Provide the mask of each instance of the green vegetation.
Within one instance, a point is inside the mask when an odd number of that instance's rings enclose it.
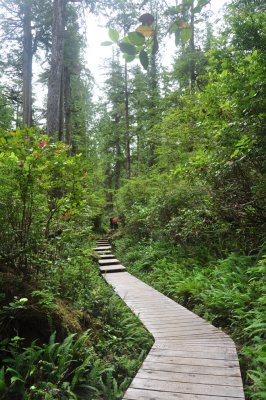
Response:
[[[152,341],[149,335],[134,316],[127,309],[99,275],[97,266],[92,261],[92,247],[94,243],[92,236],[93,221],[101,206],[100,200],[87,194],[87,189],[90,185],[91,177],[79,155],[68,156],[68,147],[60,143],[53,143],[33,129],[7,133],[1,136],[0,178],[1,226],[0,274],[1,278],[0,345],[1,372],[0,379],[0,399],[119,399],[139,366]]]

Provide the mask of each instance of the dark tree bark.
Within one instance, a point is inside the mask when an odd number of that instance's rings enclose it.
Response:
[[[23,126],[26,125],[29,127],[32,125],[32,63],[33,55],[32,42],[31,17],[31,1],[27,0],[24,4],[23,9]]]
[[[65,8],[65,0],[54,0],[53,7],[53,16],[52,39],[51,62],[51,66],[48,84],[47,118],[47,131],[48,135],[53,136],[57,133],[57,135],[60,135],[60,125],[62,109],[62,90],[63,92],[62,82],[64,55],[64,35],[65,21],[64,14]]]

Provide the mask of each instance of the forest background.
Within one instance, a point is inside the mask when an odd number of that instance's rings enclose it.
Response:
[[[226,6],[222,31],[218,34],[210,21],[209,0],[183,0],[172,6],[152,0],[140,4],[124,1],[55,1],[1,0],[0,121],[0,223],[0,305],[0,399],[120,399],[153,340],[98,275],[93,248],[95,238],[107,230],[109,217],[116,213],[120,220],[120,229],[112,239],[117,254],[132,273],[230,334],[237,344],[247,398],[260,400],[266,397],[265,366],[265,303],[265,64],[266,8],[263,0],[233,0]],[[113,47],[112,56],[105,66],[104,96],[100,102],[93,101],[93,78],[84,61],[85,40],[82,26],[86,12],[109,17],[106,32],[111,37],[103,45]],[[174,38],[177,51],[170,68],[161,67],[160,47],[168,33]],[[43,71],[37,79],[48,88],[44,107],[40,107],[32,76],[33,63],[44,61]],[[139,15],[151,12],[155,21],[138,22]]]

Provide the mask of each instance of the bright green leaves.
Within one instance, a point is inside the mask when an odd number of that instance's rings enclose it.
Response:
[[[152,52],[153,40],[152,43],[152,47],[150,41],[146,42],[145,36],[138,32],[129,32],[127,36],[123,38],[123,41],[119,43],[120,50],[124,53],[124,57],[127,62],[132,62],[135,58],[139,57],[140,62],[144,69],[147,70],[149,63],[148,51]]]
[[[132,45],[127,43],[121,42],[120,44],[119,42],[119,47],[122,52],[132,56],[136,54],[137,50],[136,50],[135,46]]]
[[[120,50],[124,53],[124,57],[127,62],[131,62],[132,61],[136,58],[137,54],[139,54],[139,58],[142,65],[144,69],[147,69],[149,64],[149,60],[147,52],[144,50],[145,38],[142,34],[135,32],[130,32],[123,40],[123,42],[120,42],[119,45]]]
[[[141,50],[141,53],[140,51],[139,57],[141,64],[146,71],[148,69],[149,61],[148,55],[146,51],[145,50]]]
[[[127,63],[134,61],[135,59],[135,55],[131,55],[126,53],[124,53],[124,56],[123,54],[125,60],[127,61],[125,62],[129,62]]]
[[[172,7],[168,9],[168,14],[175,18],[170,25],[169,29],[169,33],[175,35],[175,42],[176,46],[180,45],[180,44],[184,45],[192,38],[193,32],[193,23],[191,23],[191,16],[200,13],[205,6],[210,3],[210,0],[198,0],[197,5],[193,8],[194,1],[190,0],[185,0],[182,5],[178,5],[177,7]],[[185,18],[183,12],[185,7],[187,15]],[[193,22],[197,23],[198,21]]]
[[[185,28],[181,30],[180,35],[182,43],[185,43],[191,39],[192,35],[192,29],[190,28]]]
[[[256,143],[255,139],[245,134],[240,139],[235,145],[235,149],[233,153],[231,154],[231,158],[235,158],[241,156],[239,157],[244,157],[250,153],[254,147],[255,143]]]
[[[112,41],[105,41],[100,44],[103,46],[110,46],[119,41],[119,32],[116,30],[112,28],[109,28],[108,33],[111,40]]]
[[[137,32],[130,32],[127,36],[129,40],[133,45],[140,46],[144,45],[145,41],[145,38],[141,33]]]
[[[113,45],[113,42],[109,41],[105,41],[100,44],[103,46],[109,46]]]
[[[175,34],[175,43],[177,47],[180,44],[184,44],[190,40],[192,36],[192,29],[190,25],[185,20],[181,19],[178,19],[172,23],[170,27],[169,32]]]
[[[110,38],[113,42],[117,43],[119,39],[119,32],[114,29],[110,28],[109,27],[108,33]]]
[[[112,28],[109,28],[108,33],[111,41],[105,41],[100,44],[103,46],[110,46],[114,44],[118,45],[119,49],[123,54],[124,59],[128,62],[131,62],[139,58],[140,62],[144,69],[148,70],[149,60],[149,55],[153,55],[157,53],[158,49],[158,43],[155,30],[152,25],[154,21],[154,17],[150,14],[146,13],[141,16],[139,20],[142,24],[134,31],[128,33],[128,34],[121,38],[118,31]]]
[[[196,13],[200,13],[205,6],[210,3],[210,0],[199,0],[195,8],[193,8],[193,11],[196,15]]]

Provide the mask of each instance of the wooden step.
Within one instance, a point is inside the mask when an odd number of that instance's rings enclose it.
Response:
[[[111,259],[109,259],[99,260],[98,262],[100,266],[109,265],[115,264],[119,264],[119,260],[115,258]]]
[[[114,255],[110,253],[111,254],[104,254],[100,255],[100,259],[113,259],[116,257]]]
[[[117,264],[115,265],[100,266],[99,270],[100,268],[101,273],[107,273],[118,272],[126,270],[126,269],[123,265],[119,264]]]
[[[109,246],[99,246],[92,249],[95,251],[97,251],[110,250],[111,248],[110,244]]]

